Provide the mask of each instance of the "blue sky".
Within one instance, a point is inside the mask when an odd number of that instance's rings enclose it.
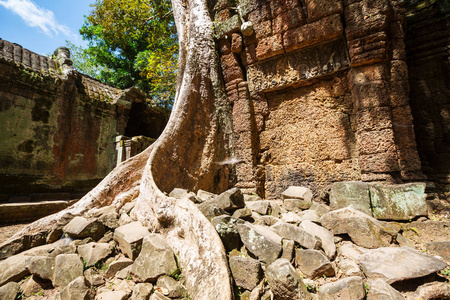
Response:
[[[19,44],[28,49],[39,54],[43,54],[52,53],[57,48],[65,45],[65,40],[69,40],[76,45],[86,45],[79,34],[79,30],[84,23],[84,19],[83,15],[88,15],[91,9],[90,4],[95,3],[95,0],[0,0],[0,38],[12,42]]]

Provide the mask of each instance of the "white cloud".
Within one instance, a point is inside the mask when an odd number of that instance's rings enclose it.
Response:
[[[59,33],[65,34],[67,36],[72,36],[74,35],[67,26],[59,24],[56,20],[53,12],[47,9],[38,6],[30,0],[0,0],[0,5],[10,10],[21,17],[29,27],[38,27],[44,31],[47,35],[51,36],[56,35]]]

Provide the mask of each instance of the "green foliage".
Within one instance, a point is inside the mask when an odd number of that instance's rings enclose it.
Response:
[[[174,272],[172,272],[169,276],[175,279],[175,280],[179,280],[181,276],[181,268],[177,268]]]
[[[75,50],[73,57],[75,68],[106,83],[124,89],[135,85],[148,94],[149,103],[168,108],[172,107],[175,91],[176,76],[178,55],[178,44],[176,30],[171,8],[171,0],[96,0],[90,15],[85,17],[85,23],[80,31],[83,38],[89,42],[88,49],[82,49],[72,44],[69,44],[71,51]]]

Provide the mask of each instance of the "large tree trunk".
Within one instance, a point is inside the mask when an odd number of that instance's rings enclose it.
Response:
[[[154,231],[158,231],[165,235],[170,246],[175,250],[184,275],[189,294],[192,299],[231,299],[232,295],[230,279],[224,247],[214,228],[191,201],[169,198],[166,194],[176,187],[186,188],[192,190],[202,189],[218,192],[228,189],[228,168],[217,163],[231,154],[231,120],[222,82],[219,75],[218,59],[213,38],[213,26],[206,0],[172,0],[180,45],[180,57],[176,99],[170,119],[163,133],[155,143],[142,153],[121,164],[114,170],[95,188],[72,207],[59,213],[37,221],[23,231],[29,233],[48,228],[67,212],[82,214],[93,208],[112,204],[119,206],[138,197],[132,215]]]

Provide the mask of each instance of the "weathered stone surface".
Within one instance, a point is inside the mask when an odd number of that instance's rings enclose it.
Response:
[[[318,237],[303,229],[299,227],[289,224],[281,224],[278,226],[276,226],[277,231],[280,236],[286,239],[294,240],[296,242],[301,246],[310,249],[318,249],[323,245]]]
[[[298,199],[284,199],[283,205],[286,210],[289,211],[296,211],[301,210],[308,209],[311,207],[312,203],[311,201],[307,201]]]
[[[31,273],[25,268],[30,258],[22,254],[12,256],[0,262],[0,286],[12,281],[19,281],[27,275]]]
[[[41,256],[36,256],[27,263],[26,268],[31,274],[36,275],[42,279],[51,280],[53,275],[54,265],[54,261],[55,261],[53,257]]]
[[[281,195],[283,199],[298,199],[310,202],[312,201],[312,192],[309,188],[298,186],[290,186],[289,188],[284,191]]]
[[[224,215],[228,215],[228,213],[215,203],[211,201],[207,202],[205,202],[198,205],[198,208],[202,213],[208,220],[212,220],[214,217]]]
[[[18,283],[14,282],[10,282],[2,286],[0,286],[0,299],[5,300],[15,300],[16,298],[17,293],[18,295],[20,285]]]
[[[300,224],[302,221],[301,217],[297,214],[292,212],[287,212],[289,213],[282,213],[281,216],[281,221],[287,223],[296,224]]]
[[[245,203],[244,198],[242,193],[239,189],[235,188],[234,188],[224,192],[218,196],[217,195],[216,199],[212,201],[219,206],[221,208],[226,211],[229,211],[245,207]]]
[[[163,276],[158,278],[156,285],[164,295],[170,298],[181,298],[186,296],[187,295],[187,291],[186,290],[180,282],[175,280],[174,278],[167,276]]]
[[[284,259],[278,259],[267,267],[266,276],[269,286],[275,297],[275,299],[286,300],[298,300],[311,299],[301,278],[293,267],[288,260]]]
[[[348,277],[353,276],[358,276],[362,278],[363,274],[357,263],[352,259],[348,258],[342,255],[339,259],[338,263],[338,267],[342,272],[344,274]]]
[[[340,299],[359,300],[364,299],[365,295],[365,291],[361,277],[354,276],[350,277],[338,280],[338,281],[326,284],[319,287],[319,294],[322,300]]]
[[[310,47],[259,63],[248,66],[248,73],[249,91],[254,92],[269,91],[279,89],[299,82],[308,79],[331,73],[349,66],[349,61],[344,39],[325,43],[318,46]],[[284,36],[288,34],[293,37],[298,37],[297,29],[292,29],[285,33]]]
[[[298,226],[301,228],[315,236],[320,239],[322,248],[325,252],[327,256],[331,259],[333,258],[336,252],[336,247],[334,241],[334,237],[332,233],[328,230],[323,227],[316,224],[310,221],[304,221]]]
[[[336,273],[329,260],[321,251],[308,249],[305,250],[297,249],[295,259],[297,265],[301,272],[310,278],[315,278],[323,276],[332,276]]]
[[[106,227],[111,229],[115,229],[119,227],[119,214],[114,211],[115,212],[113,212],[106,214],[102,214],[98,219],[98,221],[104,225]]]
[[[313,202],[313,203],[309,210],[311,211],[315,211],[319,216],[320,217],[321,217],[325,214],[331,211],[331,208],[327,205],[321,203],[315,202]]]
[[[160,291],[156,290],[155,291],[150,297],[150,300],[170,300],[170,298],[163,295]]]
[[[105,228],[103,224],[95,220],[87,220],[86,218],[77,216],[70,221],[65,227],[64,225],[63,231],[71,237],[74,238],[85,238],[90,237],[97,240],[103,236],[105,232]]]
[[[124,213],[123,212],[120,216],[119,221],[119,227],[132,223],[134,221],[128,214]]]
[[[35,275],[31,275],[33,276],[28,277],[22,284],[20,288],[21,293],[26,296],[29,297],[45,289],[53,288],[52,287],[51,281],[45,280],[42,279]]]
[[[262,279],[263,275],[260,262],[256,260],[249,257],[239,256],[233,256],[229,258],[230,269],[237,286],[241,287],[247,290],[253,290]]]
[[[256,212],[262,215],[267,215],[269,211],[270,207],[270,201],[264,200],[260,200],[258,201],[251,201],[245,202],[246,207],[250,208],[251,210]]]
[[[427,206],[425,200],[426,196],[424,192],[426,185],[425,183],[408,183],[410,184],[392,185],[370,184],[369,186],[373,216],[378,219],[393,220],[409,220],[417,216],[427,216]]]
[[[376,248],[385,246],[389,246],[393,238],[397,233],[394,229],[386,226],[379,221],[361,212],[349,207],[333,211],[332,211],[321,217],[321,225],[330,230],[335,234],[348,234],[354,243],[360,246],[368,248]]]
[[[155,234],[150,234],[145,236],[142,245],[142,250],[132,266],[132,272],[144,281],[154,281],[159,277],[165,275],[169,275],[176,271],[177,267],[173,251],[167,244],[161,235]]]
[[[150,283],[140,283],[136,284],[133,290],[130,300],[148,300],[153,289],[153,285]]]
[[[238,219],[225,215],[221,216],[215,217],[210,221],[218,233],[221,238],[224,245],[227,251],[230,251],[234,249],[238,249],[242,243],[240,239],[239,233],[237,227],[238,224],[243,224],[245,221]]]
[[[342,1],[338,0],[305,0],[308,17],[308,22],[313,22],[325,17],[332,15],[336,13],[340,14],[343,12],[343,8]]]
[[[197,197],[201,199],[204,202],[209,201],[215,199],[216,195],[213,193],[205,191],[200,189],[200,190],[197,191]]]
[[[66,239],[65,238],[65,243],[58,245],[53,252],[51,252],[49,256],[54,258],[55,257],[61,254],[72,254],[76,253],[77,246],[72,243],[68,244],[67,245],[68,240]]]
[[[400,247],[396,248],[390,247],[385,247],[368,251],[368,252],[358,257],[358,261],[362,268],[365,275],[370,278],[380,278],[391,284],[395,282],[413,278],[422,277],[446,268],[447,264],[443,261],[437,258],[420,252],[408,247]]]
[[[129,215],[131,211],[135,206],[136,201],[131,201],[133,202],[128,202],[123,205],[120,209],[119,211],[119,215],[125,214]]]
[[[42,245],[46,243],[47,232],[43,231],[32,235],[24,235],[20,237],[14,239],[10,241],[3,242],[0,246],[0,260],[11,256],[34,247]]]
[[[63,288],[71,282],[81,276],[83,276],[83,264],[79,256],[75,254],[62,254],[55,257],[55,267],[52,281],[53,285],[57,288]]]
[[[411,297],[408,297],[408,300],[425,299],[449,299],[450,297],[450,286],[448,283],[440,282],[431,282],[433,283],[428,283],[421,286],[415,291]]]
[[[372,217],[372,213],[370,199],[369,188],[368,184],[363,182],[350,181],[348,182],[337,182],[333,184],[330,193],[330,205],[332,210],[340,209],[349,206],[366,214]]]
[[[117,260],[112,262],[109,266],[105,273],[105,277],[107,278],[111,278],[115,276],[117,272],[133,264],[133,260],[132,260],[128,258],[121,258]]]
[[[128,294],[124,291],[110,291],[112,292],[107,292],[99,294],[95,297],[95,300],[124,300],[129,299]]]
[[[92,293],[88,287],[88,284],[83,276],[80,276],[75,279],[69,283],[55,296],[55,300],[89,300],[93,299]]]
[[[112,252],[114,248],[111,244],[105,243],[98,243],[92,242],[85,245],[78,246],[78,253],[86,263],[86,266],[90,267],[103,260],[109,256]]]
[[[276,234],[268,228],[263,226],[257,225],[253,225],[247,222],[246,223],[238,225],[238,231],[243,242],[246,248],[259,259],[265,263],[269,264],[276,260],[279,256],[282,249],[282,240],[280,236]]]
[[[374,280],[368,280],[367,284],[369,290],[367,296],[367,300],[403,300],[405,299],[401,293],[396,290],[384,281],[385,280],[380,279],[376,279]]]
[[[102,275],[101,276],[97,270],[93,268],[89,268],[84,272],[84,276],[89,284],[89,286],[94,286],[92,287],[99,286],[105,283],[105,282]]]
[[[289,261],[292,261],[294,254],[295,242],[292,240],[283,239],[282,250],[282,254],[281,258],[286,259]]]
[[[178,198],[176,199],[181,199],[181,198],[189,193],[188,190],[179,188],[175,188],[169,193],[169,197]]]
[[[450,241],[444,241],[440,242],[432,242],[427,244],[427,248],[428,252],[429,253],[433,255],[437,255],[443,258],[446,262],[450,262]]]
[[[234,212],[232,216],[233,218],[237,218],[248,221],[253,220],[251,219],[252,213],[252,212],[248,207],[244,207],[246,208],[238,209]]]
[[[119,250],[131,259],[135,259],[138,255],[141,249],[142,241],[145,236],[149,234],[148,229],[143,226],[140,222],[134,222],[127,224],[118,228],[114,232],[114,239],[118,244]]]
[[[316,223],[320,223],[320,217],[317,213],[316,211],[311,210],[307,210],[305,211],[299,212],[298,214],[300,217],[302,222],[305,221],[310,221]]]

